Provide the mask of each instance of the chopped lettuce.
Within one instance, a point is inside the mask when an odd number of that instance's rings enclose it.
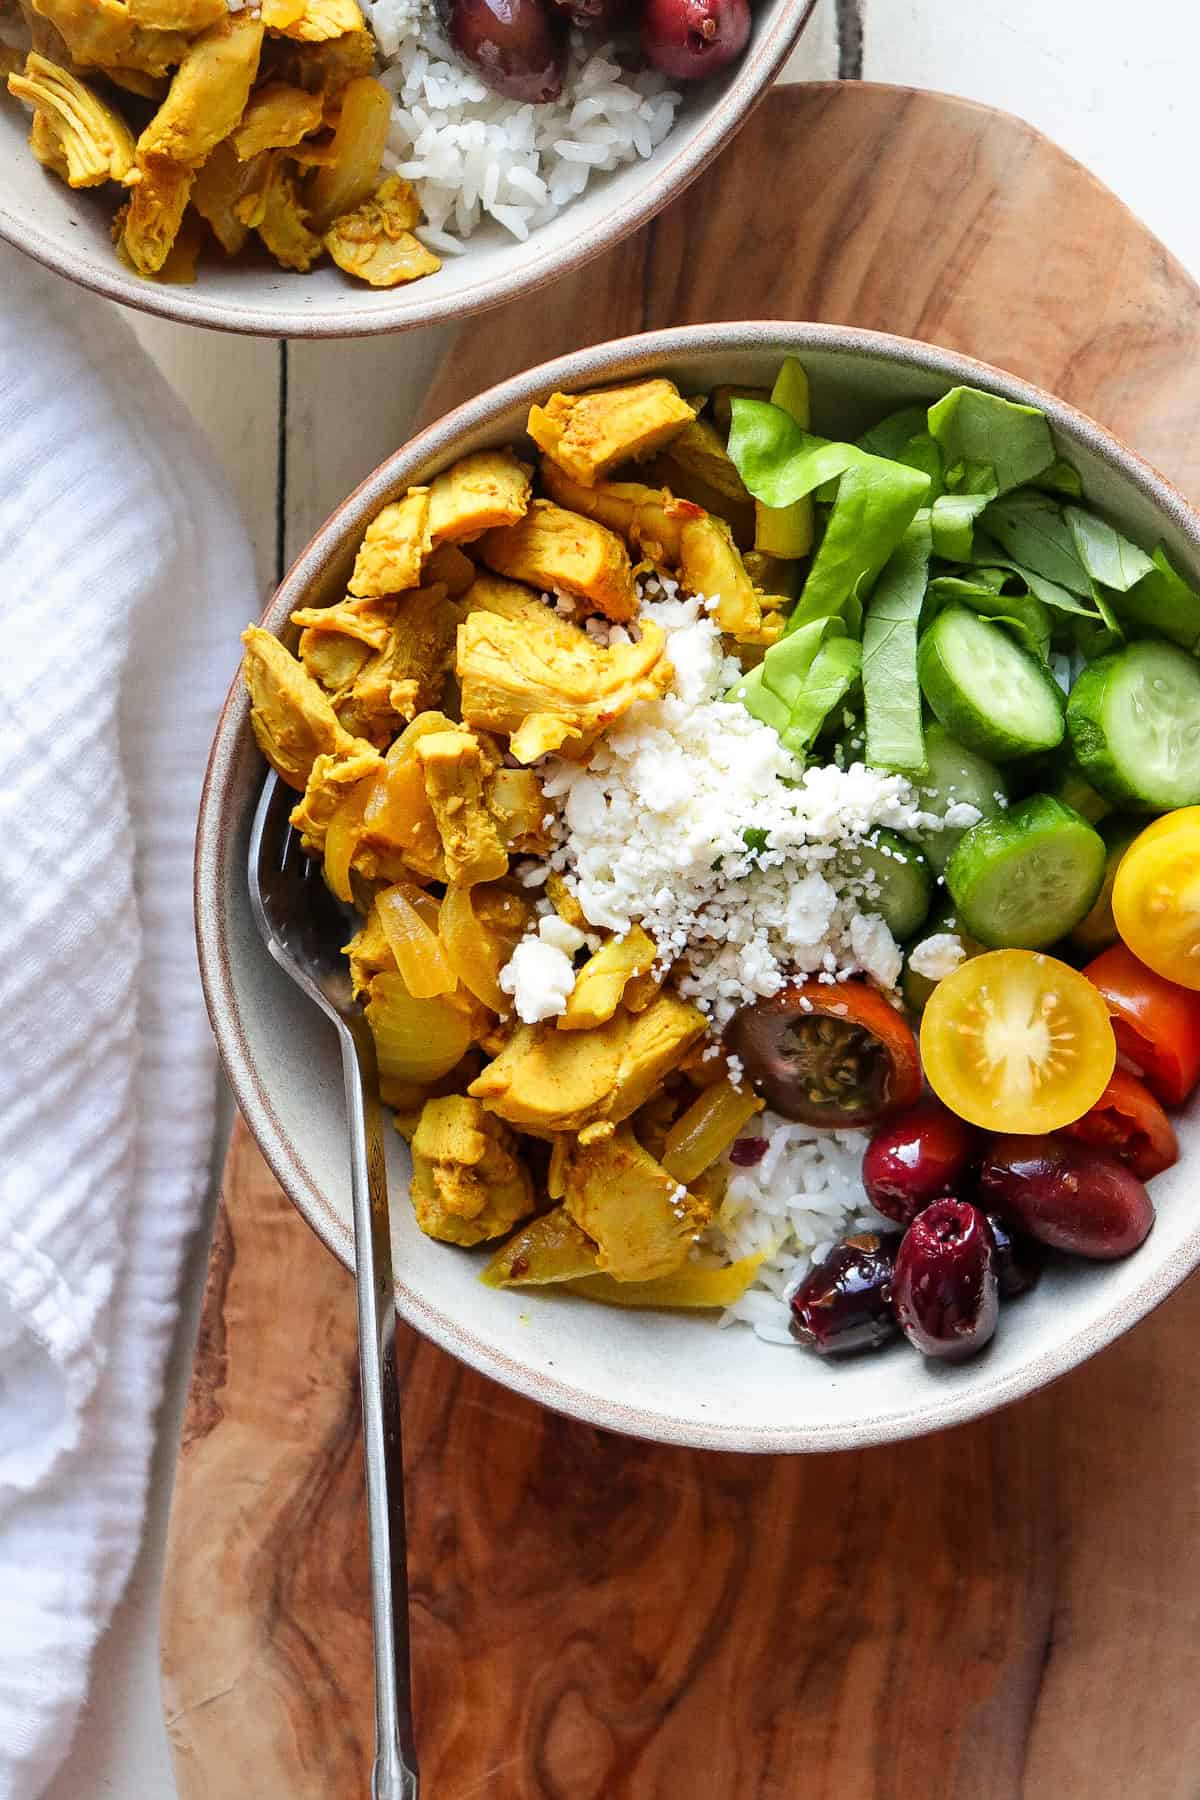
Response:
[[[920,511],[881,573],[863,619],[862,678],[866,731],[866,751],[868,764],[913,773],[921,773],[926,768],[920,687],[917,678],[917,647],[918,631],[927,588],[932,539],[929,511]]]
[[[978,491],[967,483],[978,483],[988,470],[1000,495],[1033,480],[1055,464],[1055,452],[1049,426],[1041,410],[1013,403],[975,388],[957,387],[928,409],[928,430],[942,449],[947,471],[947,486],[958,491]],[[955,470],[965,471],[960,480],[953,479]]]

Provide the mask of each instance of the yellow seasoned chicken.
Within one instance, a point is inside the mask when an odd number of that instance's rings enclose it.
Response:
[[[349,686],[337,696],[335,710],[348,730],[384,745],[407,723],[440,703],[447,673],[451,667],[461,610],[448,600],[442,587],[412,589],[392,602],[392,617],[384,647],[364,664]]]
[[[415,486],[400,500],[385,506],[369,525],[360,546],[349,585],[350,594],[362,597],[396,594],[419,585],[423,563],[431,548],[430,516],[430,489]]]
[[[136,143],[139,166],[151,158],[162,158],[182,168],[196,169],[241,120],[257,72],[263,36],[262,23],[247,11],[229,15],[223,23],[210,27],[192,41],[173,76],[167,97]]]
[[[411,229],[419,221],[420,207],[411,184],[396,175],[383,181],[374,194],[355,209],[341,214],[325,232],[324,243],[335,263],[346,272],[376,288],[391,288],[437,272],[441,266],[440,259],[420,242]]]
[[[544,406],[531,406],[527,431],[538,446],[576,480],[588,486],[620,463],[650,455],[670,441],[694,416],[694,409],[682,399],[674,383],[664,379],[651,380],[574,396],[555,392]]]
[[[702,510],[690,501],[675,499],[668,490],[630,481],[598,481],[589,487],[574,480],[553,461],[544,458],[541,467],[542,484],[548,496],[560,506],[584,514],[625,538],[628,543],[652,561],[674,567],[679,561],[681,527],[687,520],[702,517]]]
[[[291,615],[292,622],[300,627],[299,654],[306,671],[329,692],[336,695],[353,681],[372,654],[387,647],[396,607],[390,602],[349,598],[333,606],[301,609]]]
[[[192,36],[226,19],[229,9],[226,0],[127,0],[129,17],[136,25],[158,31],[182,31]]]
[[[132,193],[128,204],[118,212],[113,223],[113,231],[121,254],[140,275],[156,275],[164,266],[181,227],[195,179],[194,170],[159,158],[140,159],[124,178]]]
[[[34,110],[34,129],[30,141],[37,159],[57,173],[72,187],[84,188],[123,178],[132,166],[135,140],[122,118],[82,81],[60,66],[32,51],[28,56],[23,74],[11,74],[8,79],[9,91]]]
[[[670,461],[689,473],[713,491],[743,508],[752,508],[754,502],[727,450],[725,441],[713,425],[703,418],[695,418],[687,423],[671,442]]]
[[[556,1021],[559,1030],[583,1030],[604,1023],[615,1013],[629,981],[648,972],[653,967],[657,954],[656,945],[640,925],[634,925],[623,938],[612,938],[590,957],[578,972],[564,1012]]]
[[[322,125],[324,104],[322,96],[282,82],[269,82],[253,92],[238,125],[231,134],[230,141],[238,159],[244,163],[263,150],[294,146]]]
[[[507,449],[477,452],[460,460],[436,478],[430,489],[430,530],[434,546],[473,541],[490,529],[515,523],[523,517],[529,504],[533,470]]]
[[[413,1172],[411,1191],[417,1222],[423,1233],[443,1241],[468,1246],[503,1235],[535,1209],[533,1183],[517,1153],[515,1136],[477,1102],[464,1095],[450,1095],[426,1101],[412,1143]]]
[[[501,842],[507,850],[528,854],[546,854],[552,846],[547,824],[548,808],[539,777],[532,769],[499,767],[485,779],[485,799],[489,811],[496,822]]]
[[[633,1017],[622,1007],[604,1024],[585,1031],[559,1032],[552,1023],[518,1027],[494,1061],[474,1081],[469,1092],[510,1123],[543,1134],[579,1130],[601,1121],[621,1122],[637,1110],[704,1032],[706,1020],[697,1010],[673,995],[662,994],[643,1012]]]
[[[423,769],[426,792],[442,843],[447,879],[463,887],[496,880],[508,872],[508,856],[484,797],[484,773],[481,746],[470,731],[459,728],[425,735],[417,742],[416,750]]]
[[[470,610],[458,633],[457,672],[462,686],[462,715],[468,724],[510,736],[510,751],[525,765],[569,742],[586,745],[638,700],[656,698],[669,688],[674,672],[664,656],[665,638],[657,624],[643,622],[640,642],[604,648],[536,602],[541,617],[515,620],[485,609]]]
[[[343,953],[349,958],[352,988],[356,998],[365,995],[374,976],[383,973],[397,973],[397,966],[377,908],[373,905],[361,927],[343,948]]]
[[[642,1147],[627,1124],[608,1137],[577,1145],[570,1156],[566,1173],[564,1207],[576,1224],[599,1248],[597,1267],[619,1281],[648,1281],[667,1275],[681,1267],[712,1213],[707,1201],[689,1192]]]
[[[714,616],[721,630],[739,638],[752,638],[762,627],[762,614],[757,593],[745,568],[729,527],[722,519],[706,515],[683,525],[681,533],[680,578],[689,592],[717,602]]]
[[[276,25],[272,20],[272,28],[280,30],[284,35],[305,42],[320,43],[365,30],[365,21],[356,0],[307,0],[298,17],[286,24]],[[281,18],[286,14],[278,11],[274,17]],[[287,12],[294,10],[289,5]]]
[[[638,609],[630,556],[620,538],[600,524],[544,500],[535,500],[521,519],[514,524],[487,532],[479,542],[479,554],[486,565],[497,573],[529,584],[541,592],[559,591],[586,601],[588,610],[601,612],[614,621],[628,621]]]
[[[370,746],[362,744],[351,754],[323,753],[315,759],[302,799],[290,814],[289,823],[302,834],[302,848],[311,855],[323,854],[329,822],[349,791],[360,781],[380,773],[384,768],[383,758]]]
[[[189,39],[184,32],[147,29],[136,24],[128,7],[119,0],[32,0],[34,13],[49,23],[60,37],[74,64],[81,69],[99,66],[137,72],[153,77],[161,77],[186,54]],[[46,47],[35,40],[35,49]]]
[[[243,672],[251,703],[251,723],[257,743],[270,764],[291,787],[303,792],[319,755],[346,756],[357,754],[364,746],[342,727],[327,696],[305,671],[301,664],[270,632],[251,626],[241,636],[245,647]]]
[[[309,214],[301,202],[297,181],[284,152],[267,152],[269,160],[268,172],[254,216],[254,227],[266,247],[281,266],[306,273],[324,252],[321,238],[308,228]]]

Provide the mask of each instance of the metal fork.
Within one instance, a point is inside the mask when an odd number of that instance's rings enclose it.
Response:
[[[402,1445],[388,1197],[377,1062],[372,1036],[352,993],[347,962],[339,950],[360,921],[329,892],[317,864],[305,855],[287,819],[294,797],[274,773],[269,774],[257,807],[251,832],[248,875],[250,900],[258,927],[273,958],[337,1028],[342,1053],[352,1182],[376,1696],[376,1753],[372,1774],[372,1800],[417,1800],[419,1788],[412,1722]]]

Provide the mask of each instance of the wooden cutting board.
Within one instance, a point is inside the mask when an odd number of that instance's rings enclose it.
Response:
[[[427,1800],[1127,1800],[1194,1800],[1200,1779],[1200,1708],[1195,1704],[1200,1607],[1200,1282],[1193,1282],[1125,1340],[1055,1387],[1000,1415],[925,1441],[825,1458],[751,1459],[651,1447],[554,1418],[403,1331],[417,1725]],[[580,343],[670,323],[746,316],[831,320],[926,337],[1030,376],[1097,416],[1200,497],[1200,293],[1157,241],[1077,164],[1017,120],[952,99],[880,87],[821,85],[775,92],[720,161],[643,234],[556,288],[467,325],[429,404],[438,411],[512,371]],[[183,1800],[352,1800],[366,1793],[372,1731],[371,1664],[352,1281],[294,1213],[239,1124],[226,1169],[172,1515],[162,1632],[164,1706]]]

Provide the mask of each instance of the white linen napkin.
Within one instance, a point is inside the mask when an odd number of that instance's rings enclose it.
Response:
[[[209,736],[238,657],[237,630],[258,612],[250,547],[233,501],[202,438],[119,314],[0,246],[0,1800],[34,1800],[66,1754],[86,1689],[90,1655],[128,1576],[139,1543],[154,1425],[184,1249],[199,1212],[211,1151],[216,1068],[194,958],[190,888],[192,838]]]

